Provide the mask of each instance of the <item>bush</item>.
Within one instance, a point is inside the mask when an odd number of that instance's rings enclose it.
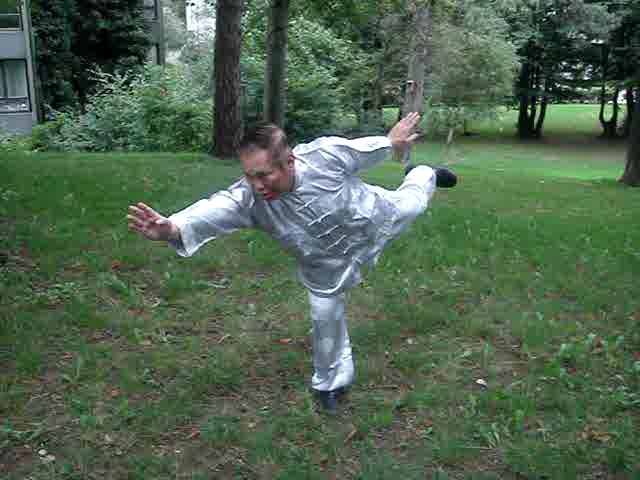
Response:
[[[136,74],[124,75],[95,72],[99,87],[97,93],[90,97],[85,112],[53,112],[54,124],[43,128],[40,144],[65,151],[76,150],[103,151],[123,150],[128,151],[206,151],[209,147],[212,124],[211,101],[202,98],[201,91],[193,85],[184,69],[174,66],[163,69],[157,66],[148,66]],[[53,134],[51,139],[45,132]]]
[[[344,114],[345,94],[339,83],[337,71],[349,62],[349,43],[336,37],[331,31],[312,21],[302,18],[297,18],[291,22],[289,29],[289,49],[288,54],[285,129],[291,141],[305,140],[320,133],[335,130],[339,117]],[[250,126],[262,120],[264,91],[265,56],[262,41],[265,35],[263,22],[259,22],[246,32],[241,64],[243,88],[243,117],[246,125]]]
[[[31,150],[30,145],[30,137],[22,135],[14,135],[4,131],[5,130],[0,129],[0,153],[26,152]]]

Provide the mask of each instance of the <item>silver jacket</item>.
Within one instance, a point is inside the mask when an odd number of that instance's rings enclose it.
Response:
[[[295,179],[292,191],[283,194],[276,200],[267,201],[253,189],[244,177],[229,187],[195,203],[170,217],[180,230],[181,242],[173,243],[179,255],[190,256],[208,241],[243,228],[259,228],[269,233],[298,259],[298,274],[304,285],[315,295],[327,297],[336,295],[361,282],[361,265],[374,265],[386,242],[392,237],[392,228],[397,212],[393,202],[385,198],[381,188],[366,184],[355,174],[360,170],[378,163],[390,153],[391,145],[387,137],[377,136],[350,140],[338,137],[322,137],[310,143],[298,145],[293,151],[295,158]]]

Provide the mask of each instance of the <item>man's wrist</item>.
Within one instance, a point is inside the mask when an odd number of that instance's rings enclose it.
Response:
[[[181,236],[179,228],[174,224],[176,223],[171,222],[171,227],[169,235],[169,241],[175,242],[180,240]]]

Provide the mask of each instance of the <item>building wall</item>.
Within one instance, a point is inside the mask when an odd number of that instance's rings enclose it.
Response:
[[[27,134],[31,132],[32,127],[37,121],[37,105],[34,86],[35,82],[30,18],[28,0],[23,0],[17,3],[22,5],[18,13],[20,17],[16,17],[1,11],[0,26],[0,83],[0,129],[13,134]],[[17,18],[19,19],[17,27],[11,23]]]

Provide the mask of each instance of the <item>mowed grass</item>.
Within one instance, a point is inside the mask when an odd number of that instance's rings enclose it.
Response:
[[[194,155],[6,154],[0,161],[0,476],[10,479],[206,479],[212,478],[479,479],[632,479],[640,476],[640,297],[637,290],[640,265],[639,192],[616,183],[624,162],[624,144],[604,145],[595,140],[562,141],[564,134],[551,131],[542,143],[517,143],[495,126],[477,127],[480,135],[463,139],[447,152],[435,141],[417,147],[415,161],[451,163],[461,177],[456,189],[437,192],[429,209],[414,226],[387,249],[378,266],[350,296],[350,328],[356,359],[357,381],[335,420],[319,413],[307,388],[311,370],[306,293],[294,280],[295,263],[261,232],[245,231],[212,242],[191,259],[179,259],[169,247],[140,239],[126,231],[126,206],[140,199],[167,213],[227,185],[241,173],[237,164]],[[365,174],[368,180],[394,188],[402,180],[401,168],[390,161]]]

